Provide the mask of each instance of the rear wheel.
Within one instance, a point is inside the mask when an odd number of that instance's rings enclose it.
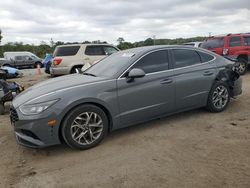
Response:
[[[244,75],[246,72],[248,68],[248,63],[246,59],[242,57],[240,57],[238,58],[239,66],[239,73],[240,75]]]
[[[61,131],[64,140],[70,147],[78,149],[82,149],[82,150],[91,148],[99,144],[103,139],[106,135],[108,131],[108,119],[106,115],[103,110],[96,106],[92,105],[82,105],[72,110],[66,117],[63,123]]]
[[[227,106],[230,101],[230,92],[228,86],[225,82],[219,81],[220,82],[216,82],[211,89],[211,90],[208,97],[207,108],[210,112],[220,112],[224,110]]]
[[[72,68],[71,73],[72,74],[77,73],[81,73],[81,68],[83,67],[79,66],[76,66]]]

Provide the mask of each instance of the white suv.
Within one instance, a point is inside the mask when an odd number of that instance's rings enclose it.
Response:
[[[50,74],[53,75],[62,75],[67,74],[76,73],[80,72],[84,64],[86,64],[91,65],[109,55],[118,51],[119,51],[119,49],[112,45],[106,44],[75,44],[71,45],[63,45],[57,46],[54,52],[53,57],[53,61],[50,68]]]

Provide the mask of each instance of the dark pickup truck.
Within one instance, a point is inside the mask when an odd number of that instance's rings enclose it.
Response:
[[[41,68],[42,66],[42,59],[33,58],[27,55],[18,55],[20,56],[15,56],[14,59],[9,60],[5,59],[1,59],[0,64],[0,66],[6,66],[18,68],[35,68],[39,65]]]

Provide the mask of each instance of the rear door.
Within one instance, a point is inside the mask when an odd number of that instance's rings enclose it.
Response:
[[[187,109],[198,107],[206,105],[207,99],[208,94],[215,78],[216,74],[216,66],[213,62],[214,57],[206,53],[192,49],[172,49],[172,53],[174,62],[174,77],[176,84],[176,110],[181,111]]]
[[[120,118],[122,126],[125,126],[139,122],[145,121],[171,112],[174,110],[174,97],[175,83],[173,77],[173,71],[169,69],[169,55],[167,50],[161,50],[159,51],[152,52],[143,57],[130,68],[130,70],[133,68],[139,68],[145,71],[146,75],[141,78],[137,78],[132,82],[127,82],[126,76],[119,78],[117,82],[118,94],[119,105],[120,111]]]

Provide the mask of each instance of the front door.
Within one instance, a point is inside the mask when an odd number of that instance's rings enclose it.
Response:
[[[126,76],[123,77],[117,80],[118,95],[120,114],[121,127],[148,120],[168,113],[174,111],[174,98],[175,82],[173,78],[173,71],[169,69],[169,65],[168,50],[161,50],[159,51],[153,52],[145,56],[132,66],[130,70],[134,68],[139,68],[145,71],[146,75],[141,78],[137,78],[131,82],[127,82]]]

